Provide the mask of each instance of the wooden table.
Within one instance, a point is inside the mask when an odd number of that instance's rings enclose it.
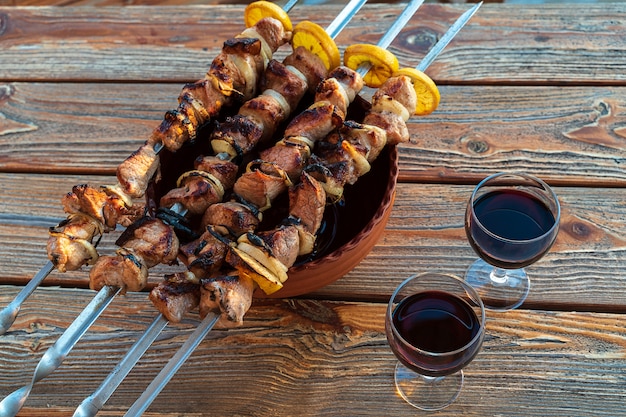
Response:
[[[441,88],[442,102],[434,115],[410,119],[411,143],[400,147],[401,169],[397,199],[385,233],[368,257],[342,280],[301,298],[255,301],[242,328],[211,332],[145,414],[155,416],[416,415],[394,391],[392,373],[395,360],[384,335],[384,306],[394,287],[410,274],[422,271],[443,271],[461,276],[475,257],[463,231],[463,210],[475,182],[500,170],[521,170],[539,176],[556,187],[563,209],[560,235],[550,254],[528,269],[533,284],[523,308],[505,313],[489,312],[484,348],[466,370],[466,383],[457,402],[435,416],[626,416],[626,166],[626,4],[536,5],[485,4],[428,71]],[[65,216],[58,200],[77,183],[113,184],[116,165],[143,142],[168,109],[173,108],[183,83],[201,78],[227,35],[240,33],[243,6],[190,6],[114,7],[0,7],[0,301],[4,307],[46,261],[47,228]],[[144,292],[116,298],[55,373],[36,385],[20,416],[69,416],[82,399],[94,390],[146,327],[156,313]],[[24,305],[13,330],[0,337],[0,398],[29,382],[36,362],[94,295],[86,288],[87,271],[63,274],[54,271]],[[198,323],[192,314],[182,324],[169,326],[105,406],[100,415],[121,416]],[[467,5],[424,5],[391,47],[403,66],[414,66]],[[403,6],[374,4],[366,6],[336,40],[343,47],[354,42],[375,43]],[[296,6],[290,14],[295,22],[314,16],[320,25],[329,23],[342,6]],[[114,250],[115,232],[101,243],[102,252]],[[164,269],[154,268],[150,280],[161,280]]]

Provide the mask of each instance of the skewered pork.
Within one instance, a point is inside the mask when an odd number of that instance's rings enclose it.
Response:
[[[123,291],[139,291],[145,287],[147,281],[148,269],[159,263],[170,264],[176,261],[179,248],[179,241],[172,227],[159,219],[151,217],[144,217],[125,230],[116,243],[122,248],[116,251],[116,255],[101,256],[90,271],[90,289],[98,290],[107,285],[120,287]]]
[[[240,103],[253,97],[259,86],[259,77],[274,52],[291,38],[291,32],[286,31],[278,20],[269,17],[260,20],[254,27],[247,29],[238,37],[226,41],[222,51],[213,61],[205,77],[193,83],[185,85],[178,99],[178,108],[167,112],[162,122],[153,132],[151,136],[141,148],[120,164],[117,171],[118,180],[127,194],[134,198],[143,197],[150,178],[158,171],[159,159],[155,147],[163,145],[172,151],[177,150],[186,142],[195,138],[199,127],[219,114],[222,108]]]

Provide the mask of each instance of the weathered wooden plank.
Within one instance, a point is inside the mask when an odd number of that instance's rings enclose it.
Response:
[[[567,87],[442,86],[442,101],[437,111],[426,117],[410,119],[411,143],[401,146],[401,181],[474,182],[498,170],[523,170],[540,176],[553,183],[601,186],[626,186],[626,90],[622,87]],[[119,84],[10,83],[0,86],[0,171],[100,174],[113,174],[118,164],[145,141],[162,118],[165,111],[176,107],[176,99],[183,85],[175,84]]]
[[[555,246],[547,256],[529,268],[533,286],[526,305],[565,310],[575,304],[578,310],[596,309],[612,311],[626,311],[626,289],[622,277],[626,262],[626,209],[621,191],[607,188],[556,187],[562,206],[561,230]],[[463,228],[465,206],[472,189],[470,185],[402,184],[398,186],[396,201],[386,231],[370,255],[351,272],[339,281],[316,292],[313,296],[335,299],[360,300],[380,299],[388,296],[393,288],[404,278],[419,271],[432,270],[444,271],[461,276],[476,256],[468,244]],[[0,182],[16,185],[5,189],[7,198],[0,217],[0,282],[23,284],[45,263],[46,225],[41,223],[48,209],[54,209],[57,199],[52,197],[51,202],[35,202],[29,207],[27,199],[12,198],[20,192],[18,177],[3,175]],[[47,285],[63,285],[85,287],[88,274],[84,271],[62,274],[54,271],[46,281]],[[113,253],[118,231],[105,236],[100,246],[101,253]],[[175,267],[159,266],[151,272],[150,282],[157,282]],[[38,181],[43,189],[48,184],[60,184],[64,182],[50,177]],[[63,216],[58,207],[54,215]]]
[[[213,330],[153,404],[148,415],[253,415],[257,416],[336,415],[379,416],[383,407],[388,414],[401,415],[415,412],[394,392],[392,371],[395,361],[384,335],[384,303],[353,303],[304,300],[255,302],[242,328],[227,331]],[[453,406],[435,415],[446,416],[464,415],[473,416],[497,415],[505,409],[508,416],[624,416],[623,393],[626,364],[626,329],[622,315],[518,310],[505,313],[488,313],[487,334],[482,351],[466,369],[466,381],[461,395]],[[154,314],[151,308],[132,294],[115,300],[57,371],[36,386],[21,415],[29,416],[64,412],[68,414],[95,388],[149,323]],[[36,362],[88,300],[90,292],[49,288],[39,292],[24,308],[14,330],[2,337],[4,354],[0,356],[0,397],[28,382]],[[110,400],[103,414],[121,416],[192,330],[195,318],[190,317],[185,323],[169,327]],[[13,287],[2,287],[0,303],[4,303],[16,291]]]
[[[221,47],[226,34],[235,35],[242,30],[242,5],[198,6],[180,7],[137,6],[120,8],[112,7],[7,7],[0,9],[0,50],[4,59],[0,63],[0,80],[97,80],[191,81],[203,76],[209,62]],[[622,3],[586,4],[579,13],[568,13],[570,5],[485,5],[428,71],[440,83],[586,83],[623,85],[626,80],[625,25],[626,6]],[[420,9],[391,48],[404,65],[414,66],[467,6],[461,5],[426,4]],[[367,4],[336,40],[341,47],[356,42],[375,43],[401,10],[402,4]],[[295,22],[315,16],[314,20],[325,28],[342,7],[341,3],[322,7],[297,5],[290,14]]]

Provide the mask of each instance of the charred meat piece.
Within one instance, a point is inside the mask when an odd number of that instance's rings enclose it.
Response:
[[[172,227],[166,224],[159,219],[151,217],[143,217],[127,228],[120,236],[116,242],[118,246],[125,248],[140,256],[147,267],[149,268],[160,263],[167,264],[171,264],[175,262],[178,253],[179,245],[179,241]]]
[[[375,92],[372,98],[372,106],[376,108],[376,102],[385,97],[387,101],[390,99],[397,101],[407,110],[410,115],[416,107],[417,101],[417,96],[411,80],[405,76],[398,77],[391,77]],[[408,116],[405,120],[408,120]]]
[[[299,177],[303,169],[307,163],[311,153],[310,148],[306,145],[296,141],[287,140],[280,140],[273,146],[260,152],[259,156],[262,161],[273,163],[282,168],[293,182]]]
[[[289,189],[289,214],[299,220],[308,232],[315,234],[321,225],[324,213],[326,200],[326,194],[321,184],[310,175],[303,171],[300,182]]]
[[[169,321],[175,323],[180,322],[186,313],[198,307],[200,300],[200,286],[198,281],[192,273],[188,272],[184,272],[166,276],[164,280],[152,289],[149,295],[149,298],[160,313]]]
[[[95,219],[104,225],[106,231],[113,229],[119,220],[130,214],[134,214],[134,211],[129,211],[129,208],[122,198],[114,194],[108,194],[105,189],[101,187],[98,189],[85,184],[74,186],[71,192],[66,194],[61,201],[65,211],[70,214],[83,213]]]
[[[188,270],[192,272],[197,278],[204,278],[213,275],[219,271],[223,264],[229,245],[228,240],[220,235],[213,227],[209,227],[199,238],[180,247],[180,254],[183,258],[183,262],[187,265]]]
[[[362,78],[354,71],[341,65],[329,73],[328,77],[317,86],[315,98],[315,102],[321,102],[326,101],[336,106],[337,110],[345,117],[348,107],[362,89],[364,84]]]
[[[47,243],[47,249],[48,257],[55,267],[62,272],[77,270],[84,265],[93,264],[98,258],[98,254],[92,242],[94,237],[102,235],[102,224],[96,220],[84,214],[79,213],[70,215],[67,219],[63,221],[58,225],[50,228],[49,232],[50,236]]]
[[[225,191],[223,185],[217,178],[205,171],[194,170],[185,173],[177,180],[177,188],[172,189],[160,199],[160,205],[164,207],[172,207],[177,202],[187,209],[189,213],[194,215],[201,214],[211,205],[222,201]]]
[[[286,172],[277,165],[260,160],[256,160],[249,163],[245,173],[239,177],[235,184],[233,189],[235,193],[256,206],[259,210],[263,211],[271,207],[273,200],[290,186],[291,182]]]
[[[218,326],[227,328],[242,325],[244,316],[252,304],[252,297],[255,287],[254,282],[249,278],[232,273],[228,275],[222,275],[201,280],[201,296],[199,308],[201,318],[203,318],[209,313],[221,314]]]
[[[255,122],[258,126],[262,126],[262,134],[255,146],[259,143],[263,143],[271,138],[278,128],[279,124],[287,118],[289,109],[285,107],[286,103],[280,103],[281,96],[273,95],[263,94],[247,101],[239,110],[239,115],[246,117]]]
[[[210,138],[212,147],[215,153],[226,153],[232,158],[239,157],[251,151],[259,142],[263,136],[264,132],[264,126],[255,119],[251,119],[245,116],[239,115],[226,118],[224,122],[218,124],[212,133]]]
[[[366,151],[365,156],[368,162],[373,162],[378,156],[386,144],[386,132],[382,129],[376,126],[360,124],[352,121],[346,121],[340,130],[341,137],[356,146],[362,146]]]
[[[236,180],[239,168],[237,164],[234,163],[216,156],[199,156],[194,162],[194,166],[196,170],[207,172],[219,180],[225,190],[232,188]]]
[[[385,111],[381,112],[371,112],[366,115],[364,119],[363,124],[376,126],[382,129],[386,132],[387,144],[394,146],[398,144],[408,142],[410,138],[409,132],[405,122],[402,116],[389,111]]]
[[[295,67],[306,79],[309,93],[314,94],[317,86],[322,80],[326,78],[328,72],[323,62],[319,58],[306,48],[301,46],[297,48],[288,56],[283,60],[283,64],[288,67]]]
[[[147,282],[148,272],[148,268],[140,255],[139,255],[131,249],[122,248],[117,251],[115,256],[101,256],[91,269],[89,274],[90,280],[90,288],[97,291],[108,285],[121,288],[123,294],[127,291],[139,291],[143,289]]]
[[[262,42],[267,45],[273,54],[278,48],[291,40],[292,32],[286,30],[280,21],[270,17],[260,19],[254,26],[254,30],[256,34],[248,32],[251,28],[246,29],[242,34],[243,36],[247,36],[251,38],[257,38],[257,35]]]
[[[295,116],[285,129],[284,138],[299,137],[304,137],[313,143],[324,138],[343,123],[343,118],[341,114],[337,112],[336,107],[330,103],[326,102],[315,103],[301,113]]]
[[[135,151],[118,166],[117,171],[117,177],[119,182],[127,194],[134,198],[139,198],[144,194],[150,180],[158,171],[160,162],[152,144],[146,143]]]
[[[201,225],[204,229],[210,225],[218,231],[222,235],[230,235],[237,237],[244,233],[255,230],[259,224],[262,216],[258,210],[250,205],[239,202],[230,201],[211,205],[205,212],[201,221]]]
[[[288,115],[295,109],[306,92],[308,86],[306,80],[304,80],[297,74],[276,60],[271,60],[264,73],[262,84],[262,91],[270,89],[281,95],[288,104]]]
[[[299,242],[299,235],[297,227],[293,224],[283,224],[272,230],[257,232],[257,236],[262,239],[271,250],[272,255],[285,266],[289,267],[293,265],[300,253]]]

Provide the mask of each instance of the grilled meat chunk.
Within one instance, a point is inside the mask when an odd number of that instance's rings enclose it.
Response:
[[[232,201],[211,205],[205,212],[201,221],[201,226],[205,228],[211,225],[222,235],[230,235],[237,237],[244,233],[255,230],[259,224],[261,216],[257,209],[243,203]]]
[[[330,72],[327,78],[317,86],[315,98],[315,102],[329,102],[335,106],[344,118],[350,104],[361,90],[364,84],[362,78],[354,71],[344,66],[340,66]]]
[[[327,75],[328,72],[323,62],[319,58],[306,48],[301,46],[297,48],[288,56],[283,60],[283,64],[288,67],[295,67],[306,79],[309,93],[314,94],[317,86]]]
[[[360,124],[352,121],[346,121],[340,129],[340,134],[343,139],[348,141],[355,146],[362,146],[365,150],[365,156],[368,162],[373,162],[378,156],[386,144],[387,140],[386,132],[377,126]]]
[[[407,143],[410,139],[409,131],[402,116],[389,111],[384,111],[382,112],[371,112],[366,115],[364,119],[363,124],[376,126],[384,130],[386,134],[387,143],[393,146],[402,143]]]
[[[143,217],[127,228],[120,236],[116,242],[117,245],[125,248],[140,256],[147,267],[150,268],[160,263],[167,264],[171,264],[175,262],[178,253],[179,245],[179,241],[172,227],[166,224],[159,219],[151,217]]]
[[[159,158],[154,149],[152,143],[146,143],[135,151],[118,166],[117,171],[117,175],[118,181],[128,195],[134,198],[139,198],[144,194],[150,180],[158,171],[160,162]]]
[[[301,78],[300,74],[295,72],[276,60],[272,60],[267,67],[262,80],[262,91],[270,89],[281,95],[288,104],[288,115],[295,109],[306,92],[308,86],[306,80]]]
[[[275,164],[284,170],[293,182],[299,177],[303,169],[307,163],[311,153],[310,148],[306,145],[296,141],[287,140],[278,141],[275,145],[260,152],[259,158],[266,162]]]
[[[272,230],[257,232],[257,236],[262,239],[271,250],[272,255],[283,264],[288,267],[292,266],[295,262],[299,254],[299,235],[297,227],[292,224],[283,224]]]
[[[128,207],[125,201],[116,194],[107,193],[105,187],[95,188],[85,184],[73,186],[72,190],[63,197],[62,202],[65,212],[70,214],[83,213],[97,220],[105,227],[105,231],[111,230],[119,223],[123,222],[130,216],[132,217],[136,215],[136,211]]]
[[[184,272],[166,276],[164,281],[161,282],[150,291],[149,298],[160,313],[169,321],[175,323],[180,322],[186,313],[198,307],[200,300],[200,286],[198,281],[192,273],[188,272]]]
[[[328,102],[315,103],[301,113],[295,116],[285,129],[284,138],[304,138],[313,143],[324,138],[343,123],[343,117],[337,110],[335,106]]]
[[[211,205],[222,201],[225,191],[220,181],[209,173],[197,170],[187,172],[180,177],[177,183],[177,187],[166,193],[160,200],[161,207],[171,207],[177,203],[181,204],[189,213],[194,215],[201,214]]]
[[[233,273],[228,275],[222,275],[201,280],[201,296],[199,308],[201,318],[205,318],[208,313],[220,314],[220,319],[217,326],[224,327],[235,327],[242,324],[244,316],[252,304],[252,295],[255,288],[255,283],[250,279]]]
[[[77,270],[87,264],[93,264],[98,258],[98,254],[92,242],[95,237],[102,234],[102,224],[98,221],[82,213],[78,213],[71,215],[65,220],[58,225],[49,229],[50,236],[47,243],[47,249],[48,257],[55,267],[62,272]]]
[[[233,188],[234,192],[258,208],[263,211],[269,208],[276,197],[286,190],[291,185],[291,181],[285,171],[281,169],[278,165],[260,160],[256,160],[249,163],[245,173],[239,177]]]
[[[139,291],[143,289],[147,283],[148,273],[148,268],[141,256],[131,249],[122,248],[117,251],[115,256],[101,256],[91,269],[89,274],[90,280],[90,288],[97,291],[108,285],[122,288],[122,293],[129,291]]]
[[[309,233],[315,234],[321,225],[324,213],[326,200],[326,194],[321,184],[308,173],[303,172],[300,179],[300,182],[289,189],[289,214],[298,219]]]
[[[194,166],[196,170],[207,172],[219,180],[225,191],[232,188],[237,177],[239,166],[232,162],[221,158],[217,156],[199,156],[194,162]]]
[[[207,229],[199,238],[180,247],[180,255],[188,269],[198,278],[203,278],[211,276],[218,272],[222,266],[230,243],[223,237],[211,226]]]

